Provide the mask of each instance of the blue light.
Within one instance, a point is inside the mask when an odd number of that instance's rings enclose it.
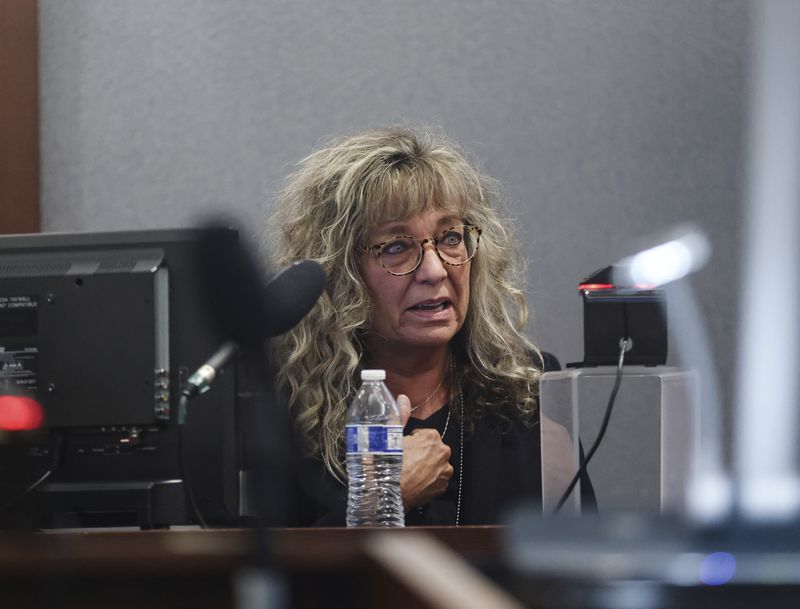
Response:
[[[725,552],[715,552],[705,557],[700,565],[699,578],[702,583],[713,586],[725,584],[733,578],[736,570],[736,559],[732,554]]]

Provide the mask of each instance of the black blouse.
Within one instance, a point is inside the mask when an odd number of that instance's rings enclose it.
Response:
[[[450,447],[451,451],[450,463],[453,468],[453,474],[444,493],[437,497],[427,504],[414,507],[406,513],[405,525],[447,524],[451,525],[456,523],[456,515],[458,499],[459,479],[461,472],[461,453],[460,448],[461,428],[458,411],[450,412],[448,407],[442,407],[426,419],[410,418],[404,430],[404,435],[409,435],[418,429],[434,428],[441,434],[444,430],[443,442]]]
[[[463,458],[463,479],[461,471],[461,433],[458,410],[453,411],[444,440],[451,448],[451,462],[454,472],[444,493],[427,504],[410,510],[406,515],[406,525],[455,525],[459,483],[461,479],[462,491],[459,525],[500,524],[505,511],[523,502],[533,505],[535,509],[541,509],[541,463],[538,415],[530,426],[494,415],[487,415],[477,420],[471,433],[464,433]],[[347,491],[346,485],[334,479],[317,459],[305,458],[300,465],[299,479],[302,487],[292,524],[296,526],[343,526],[345,522]],[[409,434],[415,429],[433,427],[440,431],[444,428],[448,408],[443,408],[424,420],[410,419],[404,433]]]
[[[462,487],[459,525],[501,524],[507,510],[524,503],[529,509],[542,511],[542,485],[541,446],[538,408],[531,423],[525,425],[512,415],[508,418],[490,413],[476,420],[471,432],[464,434],[462,479],[460,412],[454,408],[444,439],[451,449],[450,461],[454,471],[445,492],[425,505],[413,508],[406,514],[406,525],[455,525],[459,483]],[[301,458],[295,481],[300,487],[295,499],[291,526],[345,526],[347,487],[328,473],[321,461],[313,458]],[[411,418],[404,431],[407,436],[415,429],[432,427],[442,432],[449,410],[445,406],[425,420]],[[596,511],[595,493],[587,473],[580,480],[581,495],[585,509]],[[548,371],[561,369],[558,360],[550,354],[543,352],[543,370]],[[465,391],[464,399],[469,409],[469,397]],[[583,460],[583,449],[580,445],[580,455]]]

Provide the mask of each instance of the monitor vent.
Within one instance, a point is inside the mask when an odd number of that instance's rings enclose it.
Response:
[[[21,278],[43,276],[81,276],[107,274],[152,273],[160,266],[163,260],[163,250],[125,249],[119,251],[103,250],[87,251],[39,253],[15,252],[7,256],[0,254],[0,278]]]
[[[104,258],[100,260],[96,272],[98,274],[132,272],[139,261],[137,258],[123,257],[118,258]]]
[[[46,276],[65,275],[71,267],[71,263],[67,261],[51,261],[43,260],[39,261],[16,262],[0,263],[0,277],[8,277],[10,278],[17,277]]]

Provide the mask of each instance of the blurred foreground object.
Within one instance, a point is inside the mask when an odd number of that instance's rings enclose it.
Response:
[[[5,394],[0,393],[0,431],[10,432],[19,431],[30,431],[40,428],[44,422],[44,412],[41,406],[35,399],[21,395]]]
[[[688,522],[638,513],[610,513],[578,519],[544,520],[531,513],[517,513],[506,533],[507,556],[511,571],[509,578],[510,590],[527,602],[554,609],[649,609],[666,608],[699,609],[717,608],[732,609],[762,607],[794,609],[800,594],[800,528],[771,527],[740,523],[721,526],[686,526]]]
[[[736,410],[735,475],[728,480],[720,463],[718,401],[714,390],[712,362],[703,335],[691,298],[676,298],[690,308],[679,315],[670,297],[672,319],[683,319],[681,354],[701,360],[701,440],[690,497],[688,519],[674,520],[639,514],[603,514],[594,519],[544,521],[531,513],[518,513],[507,533],[508,558],[514,572],[512,587],[522,597],[553,608],[752,607],[795,607],[800,596],[800,484],[797,473],[798,365],[800,361],[800,306],[800,83],[800,4],[793,0],[764,0],[753,3],[754,88],[752,96],[747,248],[743,285],[742,327]],[[668,253],[678,262],[687,250],[672,246],[650,252],[629,268],[648,269],[653,258]],[[676,264],[666,276],[680,277],[692,265]],[[686,282],[678,281],[672,284],[688,294]]]
[[[734,454],[737,479],[737,504],[743,518],[761,521],[795,520],[800,512],[800,484],[797,473],[798,415],[798,370],[800,363],[800,179],[800,7],[797,0],[763,0],[754,4],[754,31],[753,86],[750,111],[749,178],[745,243],[744,285],[739,346],[735,448]]]
[[[689,281],[689,275],[703,267],[712,253],[710,243],[704,232],[697,227],[687,224],[673,228],[648,247],[614,265],[614,280],[624,285],[641,285],[662,289],[670,308],[670,332],[682,367],[696,374],[696,389],[685,394],[689,404],[688,409],[697,420],[691,425],[696,437],[686,442],[685,448],[689,451],[689,478],[680,511],[688,514],[696,522],[718,522],[729,516],[732,508],[732,494],[730,477],[724,466],[722,444],[722,413],[716,367],[704,321]]]

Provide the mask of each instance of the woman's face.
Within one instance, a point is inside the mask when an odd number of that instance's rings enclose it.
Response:
[[[371,252],[364,254],[361,261],[361,271],[372,299],[373,309],[371,347],[380,347],[374,342],[381,339],[393,347],[433,347],[447,345],[463,325],[469,307],[469,287],[471,262],[458,266],[444,265],[430,242],[424,245],[422,261],[414,272],[401,276],[391,275],[382,267],[376,255]],[[401,221],[388,222],[379,226],[368,235],[367,245],[388,241],[398,235],[409,235],[420,241],[436,236],[452,226],[462,224],[461,219],[444,210],[426,212]]]

